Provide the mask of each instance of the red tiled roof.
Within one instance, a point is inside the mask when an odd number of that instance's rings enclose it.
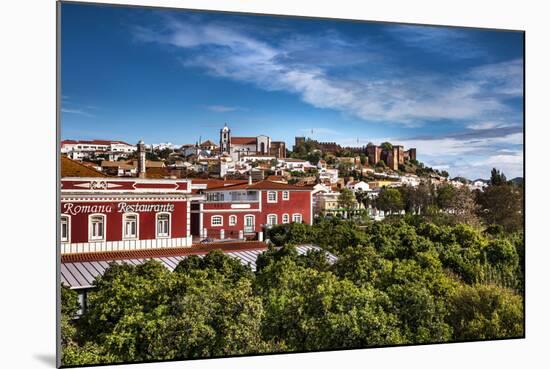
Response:
[[[208,179],[192,178],[192,184],[205,184],[207,185],[207,189],[228,186],[239,184],[245,184],[249,182],[246,180],[234,180],[212,179]]]
[[[247,145],[255,145],[257,141],[256,137],[231,137],[231,142],[232,144]]]
[[[281,182],[285,182],[286,183],[287,181],[285,177],[277,175],[269,175],[266,179],[269,181],[277,182],[277,181]]]
[[[216,144],[209,140],[205,141],[200,144],[201,148],[203,146],[216,146]]]
[[[235,242],[223,242],[200,244],[196,244],[189,247],[170,248],[115,251],[96,252],[72,254],[65,254],[61,256],[61,263],[100,261],[134,259],[144,259],[176,256],[197,255],[206,254],[210,251],[215,250],[220,250],[225,252],[264,249],[268,249],[265,243],[257,241],[239,241]]]
[[[233,185],[208,188],[207,190],[218,190],[222,189],[235,190],[245,189],[256,190],[300,190],[302,191],[307,190],[311,190],[314,188],[311,186],[297,186],[284,183],[268,181],[269,180],[263,180],[250,184],[246,183]]]
[[[111,177],[91,167],[84,165],[65,156],[61,156],[61,177]]]

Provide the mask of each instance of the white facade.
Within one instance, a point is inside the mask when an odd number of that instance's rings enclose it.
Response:
[[[290,171],[297,171],[304,172],[309,169],[312,168],[316,168],[316,166],[312,165],[309,161],[305,160],[294,159],[290,158],[291,159],[278,159],[278,164],[283,168]]]
[[[125,157],[129,154],[136,151],[137,149],[135,145],[131,145],[121,141],[93,140],[89,141],[81,140],[83,141],[67,140],[61,141],[61,153],[66,154],[73,160],[80,160],[87,157],[94,153],[109,154],[109,160],[116,160],[120,157]]]
[[[400,181],[403,185],[415,187],[418,187],[420,183],[420,179],[418,176],[414,175],[405,175],[407,176],[402,176],[400,179]]]
[[[346,184],[346,188],[354,192],[359,191],[367,192],[370,188],[367,182],[362,181],[356,182],[358,181],[351,181]]]
[[[338,181],[338,173],[339,175],[338,169],[324,169],[326,170],[321,170],[319,173],[319,178],[321,182],[323,182],[327,180],[332,184],[336,184]]]

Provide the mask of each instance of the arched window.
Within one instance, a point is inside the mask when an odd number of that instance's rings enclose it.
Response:
[[[60,232],[60,238],[61,242],[70,242],[70,217],[66,215],[62,215],[61,217],[61,221],[60,226],[61,227]]]
[[[93,214],[89,216],[89,241],[104,241],[106,232],[106,222],[105,220],[106,216],[102,214]]]
[[[289,191],[283,191],[282,194],[282,199],[285,200],[289,200]]]
[[[253,215],[245,215],[244,220],[245,221],[244,228],[244,232],[247,233],[254,232],[255,230],[255,216]]]
[[[289,214],[283,214],[282,219],[282,223],[285,224],[289,223]]]
[[[211,221],[211,226],[223,226],[223,217],[219,215],[214,215],[216,216],[212,216]]]
[[[169,213],[158,213],[156,216],[157,220],[156,221],[156,236],[159,237],[170,237],[170,225],[171,217]]]
[[[302,221],[302,215],[300,214],[293,214],[292,221],[296,223],[301,223]]]
[[[235,215],[231,215],[229,218],[229,225],[231,226],[235,226],[237,223],[237,216]]]
[[[138,238],[138,214],[133,213],[123,214],[123,238],[126,239],[134,239]]]
[[[269,214],[267,217],[267,225],[272,226],[277,224],[277,215],[275,214]]]

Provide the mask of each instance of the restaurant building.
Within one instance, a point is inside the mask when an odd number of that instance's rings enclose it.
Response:
[[[266,229],[274,225],[295,222],[311,224],[313,219],[312,188],[264,180],[256,182],[247,181],[199,180],[187,179],[147,178],[147,173],[141,172],[140,177],[127,178],[111,177],[63,156],[62,161],[60,231],[61,254],[66,254],[190,247],[205,241],[211,242],[223,240],[256,240],[263,241]]]

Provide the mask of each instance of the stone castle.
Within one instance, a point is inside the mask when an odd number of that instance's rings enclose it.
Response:
[[[403,146],[397,145],[393,145],[391,149],[384,148],[378,145],[368,144],[367,146],[357,147],[343,147],[333,142],[321,142],[314,140],[310,140],[318,149],[325,153],[337,153],[347,151],[356,154],[365,154],[368,158],[368,164],[373,166],[381,161],[392,170],[398,170],[399,166],[411,160],[416,160],[416,148],[411,148],[405,151]],[[305,144],[306,140],[306,137],[295,137],[295,147]]]

